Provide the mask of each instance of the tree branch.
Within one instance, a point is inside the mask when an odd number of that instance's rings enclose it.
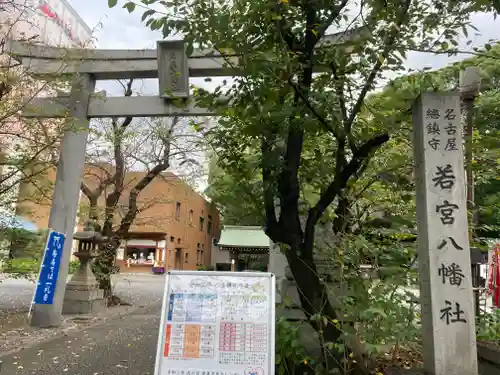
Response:
[[[339,71],[339,67],[335,63],[331,61],[330,66],[333,75],[336,95],[338,99],[341,113],[342,122],[348,121],[347,106],[344,91],[344,83],[343,79],[341,79]]]
[[[338,136],[337,130],[329,124],[323,116],[319,114],[319,113],[314,107],[310,101],[306,98],[297,86],[292,80],[289,76],[288,82],[295,92],[306,106],[313,116],[317,117],[316,118],[327,132],[331,132],[334,136]]]
[[[83,182],[81,182],[80,190],[81,190],[83,194],[87,197],[89,201],[92,200],[92,199],[94,195],[91,189]]]
[[[137,200],[140,193],[159,175],[163,172],[169,167],[169,163],[159,163],[141,179],[132,189],[129,195],[127,212],[121,221],[119,228],[116,232],[116,236],[121,236],[128,232],[139,211]]]
[[[342,10],[344,9],[347,4],[349,0],[342,0],[342,1],[338,6],[334,7],[333,8],[332,12],[330,15],[325,21],[318,29],[319,30],[315,33],[316,39],[315,44],[324,36],[327,30],[332,24],[339,15]]]
[[[117,118],[112,118],[111,121],[113,132],[113,155],[115,163],[115,173],[111,180],[114,187],[112,193],[107,196],[105,203],[105,214],[103,226],[103,232],[106,233],[110,231],[113,225],[113,220],[117,206],[124,188],[125,170],[125,162],[122,149],[123,137],[127,128],[132,123],[132,117],[125,117],[120,126],[118,123]],[[133,79],[129,79],[126,85],[124,85],[124,96],[128,97],[132,95],[132,89]]]
[[[298,176],[298,172],[300,165],[304,136],[304,130],[302,124],[292,116],[289,121],[290,122],[282,171],[279,177],[278,187],[280,199],[280,219],[279,217],[280,230],[288,233],[287,240],[287,244],[295,249],[299,249],[302,242],[303,234],[300,221],[298,202],[300,198],[300,188]],[[312,83],[313,66],[312,59],[316,40],[314,27],[315,27],[317,19],[315,7],[308,3],[306,9],[306,26],[304,42],[304,48],[300,58],[303,68],[300,76],[298,89],[295,93],[294,100],[294,104],[298,111],[301,96],[307,100],[309,95]]]
[[[111,228],[115,209],[121,195],[123,188],[123,184],[125,172],[125,162],[123,156],[122,147],[123,136],[127,127],[131,124],[133,117],[126,117],[119,127],[116,116],[111,121],[113,132],[113,149],[115,165],[115,171],[111,175],[108,170],[103,169],[109,177],[102,179],[96,189],[92,190],[82,182],[80,189],[89,200],[91,206],[97,204],[97,200],[102,194],[106,187],[112,184],[114,185],[113,191],[106,199],[105,219],[104,220],[103,231]],[[133,79],[129,79],[126,85],[119,81],[123,88],[125,97],[130,97],[132,94]]]
[[[322,195],[316,205],[309,210],[309,212],[306,224],[304,243],[311,245],[309,248],[307,245],[303,246],[307,249],[312,249],[312,245],[314,242],[314,227],[327,208],[346,186],[350,178],[355,175],[368,156],[390,139],[389,135],[386,132],[385,134],[374,136],[363,144],[354,154],[350,161],[334,179]]]
[[[262,169],[262,174],[264,198],[265,220],[265,231],[269,236],[275,240],[279,237],[280,231],[278,227],[278,222],[276,216],[276,212],[274,198],[274,191],[272,183],[273,180],[270,163],[272,159],[272,145],[270,137],[261,137]]]
[[[166,134],[160,134],[159,137],[163,143],[164,149],[162,158],[144,177],[139,180],[131,190],[128,201],[128,209],[126,214],[122,219],[119,227],[116,233],[117,236],[121,236],[128,232],[139,211],[137,201],[140,193],[158,176],[169,168],[170,164],[170,154],[173,135],[176,127],[180,121],[179,117],[174,117],[170,126]]]
[[[350,134],[355,119],[361,109],[365,98],[368,92],[371,88],[377,75],[380,71],[383,64],[394,47],[395,42],[401,26],[407,18],[408,11],[411,4],[412,0],[406,0],[403,5],[397,18],[394,24],[390,26],[391,30],[385,41],[383,50],[373,67],[361,91],[348,119],[344,124],[346,134]],[[353,151],[355,151],[354,147]]]

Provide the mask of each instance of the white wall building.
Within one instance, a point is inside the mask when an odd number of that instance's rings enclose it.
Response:
[[[0,24],[4,32],[8,33],[10,38],[17,39],[32,39],[39,43],[55,46],[73,47],[80,46],[89,46],[92,41],[92,31],[90,28],[69,4],[66,0],[4,0],[0,6]]]
[[[11,39],[16,40],[23,40],[52,46],[69,47],[92,47],[92,30],[75,11],[66,0],[0,0],[0,66],[4,71],[13,70],[4,42]],[[24,226],[15,223],[16,204],[19,193],[19,184],[15,182],[22,179],[20,172],[10,175],[18,169],[8,165],[0,166],[0,175],[5,176],[11,175],[8,180],[2,180],[2,184],[15,187],[9,189],[7,193],[0,197],[0,217],[3,217],[3,225],[12,226]],[[16,153],[16,143],[20,142],[14,136],[1,136],[0,141],[0,154],[7,158],[12,158]],[[15,117],[4,114],[0,114],[3,129],[9,129],[9,133],[14,133],[23,127]],[[17,91],[22,90],[24,95],[25,86],[21,84],[11,89]],[[43,90],[39,95],[48,95],[47,90]]]

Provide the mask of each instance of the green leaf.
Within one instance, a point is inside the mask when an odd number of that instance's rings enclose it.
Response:
[[[275,364],[278,365],[281,363],[281,356],[278,354],[276,354],[275,357]]]
[[[108,0],[108,7],[111,8],[115,7],[117,5],[117,1],[119,0]]]
[[[388,316],[387,315],[383,309],[379,308],[371,307],[373,308],[367,308],[369,309],[365,310],[365,313],[375,315],[379,315],[384,318]]]
[[[149,17],[156,13],[156,11],[151,9],[150,9],[146,11],[145,11],[142,16],[141,19],[143,22]]]
[[[191,43],[187,43],[186,46],[186,54],[188,57],[191,56],[194,50],[193,44]]]
[[[151,24],[150,26],[151,30],[158,30],[163,27],[163,22],[160,18],[160,20],[154,20]]]
[[[123,7],[123,8],[127,9],[129,13],[131,13],[135,10],[136,6],[136,4],[132,2],[130,2],[126,3]]]
[[[287,307],[291,307],[293,303],[293,302],[290,296],[285,296],[282,301],[284,306]]]

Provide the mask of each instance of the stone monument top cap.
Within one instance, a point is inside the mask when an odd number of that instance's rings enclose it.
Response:
[[[73,238],[76,240],[81,241],[85,241],[95,243],[100,243],[105,241],[106,239],[101,233],[94,231],[81,231],[73,234]]]

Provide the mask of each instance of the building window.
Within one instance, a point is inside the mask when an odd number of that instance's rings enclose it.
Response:
[[[170,239],[171,242],[175,242],[175,237],[171,236]]]
[[[207,232],[209,234],[211,234],[212,230],[212,216],[210,215],[208,215]]]
[[[193,217],[194,213],[193,210],[190,210],[189,213],[189,225],[193,225]]]
[[[203,250],[198,249],[197,252],[197,265],[203,265],[204,261],[203,254]]]
[[[200,243],[197,243],[197,248],[200,248]]]
[[[188,257],[189,253],[187,252],[184,253],[185,263],[188,263]]]
[[[181,208],[181,204],[180,202],[176,202],[175,218],[176,220],[180,220]]]
[[[201,217],[199,219],[199,227],[200,231],[203,231],[204,229],[204,219],[205,218]]]
[[[180,244],[181,242],[181,238],[177,238],[177,243]]]

